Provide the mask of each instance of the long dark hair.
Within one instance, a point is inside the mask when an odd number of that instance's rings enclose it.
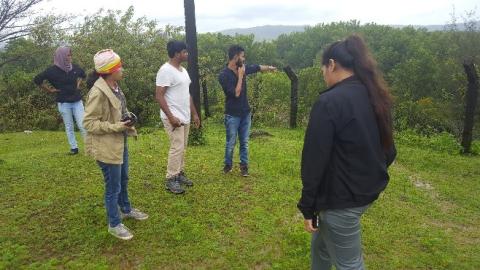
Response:
[[[86,82],[87,89],[91,89],[97,80],[101,77],[105,79],[108,75],[105,74],[101,74],[97,73],[94,69],[88,76]]]
[[[328,66],[330,58],[335,61],[345,68],[351,69],[361,82],[365,85],[368,90],[369,99],[374,111],[379,129],[381,143],[385,151],[388,150],[393,146],[393,132],[391,111],[393,102],[389,90],[381,72],[378,70],[376,61],[371,54],[363,38],[355,34],[350,36],[342,41],[338,41],[330,45],[324,50],[322,58],[322,65]]]

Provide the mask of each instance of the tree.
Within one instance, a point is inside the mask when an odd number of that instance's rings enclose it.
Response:
[[[20,38],[30,36],[37,42],[43,42],[44,47],[33,51],[22,51],[8,57],[1,57],[0,62],[0,68],[7,64],[17,62],[34,56],[50,50],[49,46],[52,46],[53,40],[56,36],[63,34],[61,30],[56,27],[70,19],[65,16],[55,16],[51,15],[43,16],[36,16],[32,9],[44,0],[0,0],[0,45],[4,44],[8,44]]]
[[[127,11],[123,12],[108,11],[99,13],[86,17],[82,25],[76,29],[69,41],[72,46],[74,62],[89,71],[93,70],[92,56],[101,49],[110,48],[119,54],[122,59],[125,76],[125,80],[121,81],[121,87],[127,98],[129,109],[137,115],[142,125],[159,123],[158,104],[153,100],[152,82],[161,64],[165,62],[168,58],[165,50],[166,46],[166,36],[173,36],[178,34],[178,29],[166,28],[162,31],[157,26],[156,22],[143,17],[135,18],[134,8],[130,7]]]
[[[0,0],[0,43],[7,42],[14,39],[28,35],[30,31],[35,24],[33,22],[30,18],[32,14],[31,9],[38,4],[44,0]]]

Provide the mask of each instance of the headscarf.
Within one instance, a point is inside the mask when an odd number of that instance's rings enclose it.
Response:
[[[67,61],[67,58],[70,53],[71,53],[71,49],[68,47],[60,47],[55,51],[54,58],[54,65],[58,67],[64,71],[68,73],[69,72],[72,70],[72,63]]]

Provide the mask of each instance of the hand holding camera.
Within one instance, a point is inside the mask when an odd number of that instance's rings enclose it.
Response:
[[[132,127],[137,123],[138,119],[136,115],[134,113],[130,112],[127,112],[122,115],[121,122],[125,124],[124,125],[128,127]]]

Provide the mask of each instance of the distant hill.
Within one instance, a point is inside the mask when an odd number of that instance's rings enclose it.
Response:
[[[442,31],[450,29],[452,25],[450,24],[447,24],[443,25],[413,25],[413,27],[417,29],[422,28],[424,28],[428,30],[429,31]],[[464,24],[462,23],[458,23],[458,28],[460,31],[464,31],[466,29]],[[480,21],[475,22],[476,26],[477,31],[480,30]],[[401,28],[408,26],[406,25],[392,25],[392,27]]]
[[[260,26],[249,28],[242,28],[228,29],[220,31],[219,32],[225,35],[229,35],[233,36],[236,34],[248,35],[252,33],[255,37],[255,41],[272,40],[277,38],[283,34],[288,34],[294,32],[303,32],[307,25],[302,25],[298,26],[292,25],[266,25],[264,26]],[[414,28],[425,28],[429,31],[442,31],[448,29],[448,25],[413,25]],[[398,28],[402,28],[408,25],[392,25],[392,27]],[[459,30],[464,30],[465,28],[463,24],[458,24]],[[480,29],[480,20],[477,23],[477,29]]]
[[[220,31],[221,34],[234,36],[236,34],[246,35],[253,34],[255,35],[255,41],[271,40],[275,39],[279,36],[283,34],[288,34],[294,32],[303,32],[306,25],[302,26],[284,25],[264,25],[266,26],[261,26],[249,28],[243,28],[229,29]]]

